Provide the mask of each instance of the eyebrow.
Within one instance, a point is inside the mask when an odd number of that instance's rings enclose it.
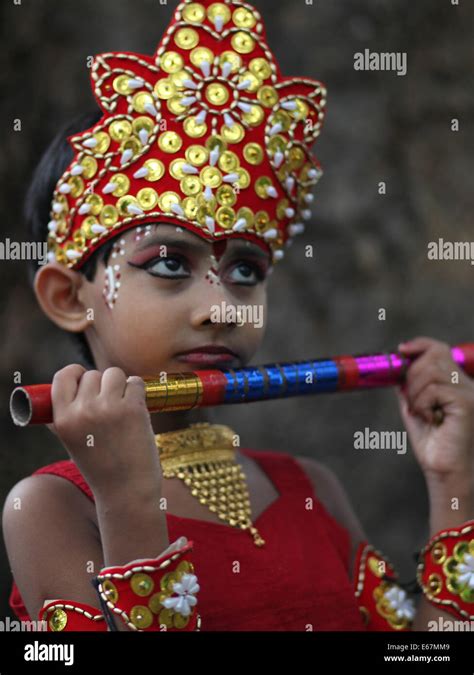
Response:
[[[135,250],[137,252],[153,246],[167,246],[179,248],[185,250],[190,250],[199,253],[205,252],[205,245],[195,242],[179,239],[167,239],[165,235],[148,236],[139,244]],[[235,254],[245,254],[269,260],[269,255],[264,252],[261,248],[255,245],[246,246],[248,245],[239,243],[231,248],[226,249],[226,253]]]

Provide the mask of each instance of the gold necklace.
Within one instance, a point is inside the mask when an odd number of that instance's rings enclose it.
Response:
[[[246,476],[236,459],[233,443],[234,432],[229,426],[205,422],[191,424],[187,428],[155,435],[163,474],[165,478],[179,477],[190,489],[192,495],[230,525],[250,532],[256,546],[262,546],[266,543],[252,524],[250,498],[246,482]]]

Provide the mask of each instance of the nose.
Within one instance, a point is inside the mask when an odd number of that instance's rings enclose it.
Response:
[[[193,305],[191,313],[191,322],[194,327],[216,325],[220,325],[227,328],[233,327],[238,324],[232,315],[236,313],[226,311],[226,307],[230,306],[234,307],[235,303],[232,299],[232,294],[225,284],[220,283],[218,279],[211,279],[207,277],[202,279],[196,288],[196,294],[192,301]]]

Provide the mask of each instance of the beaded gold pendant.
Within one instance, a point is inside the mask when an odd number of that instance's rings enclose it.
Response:
[[[222,520],[234,527],[249,531],[256,546],[263,546],[265,542],[252,522],[250,497],[247,486],[245,474],[236,459],[233,443],[234,432],[229,426],[205,423],[195,423],[184,429],[159,434],[155,436],[164,478],[180,478],[189,488],[192,495],[198,499],[201,504],[205,505]]]

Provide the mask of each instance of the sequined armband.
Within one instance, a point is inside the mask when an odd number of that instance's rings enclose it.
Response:
[[[417,579],[427,600],[438,607],[458,617],[474,620],[474,519],[458,527],[451,528],[441,531],[432,537],[420,553],[417,571]]]
[[[168,631],[184,630],[189,631],[200,630],[200,617],[196,609],[197,601],[196,594],[199,588],[191,559],[193,543],[184,537],[180,537],[158,557],[133,561],[122,566],[104,567],[92,581],[99,595],[106,619],[110,620],[112,616],[119,617],[132,631]]]
[[[354,590],[358,605],[368,631],[405,631],[410,630],[415,613],[413,601],[407,597],[406,591],[399,586],[394,569],[383,555],[366,542],[361,542],[357,550],[355,563]]]
[[[107,625],[102,614],[98,609],[87,604],[68,600],[57,599],[52,601],[46,602],[39,612],[39,621],[46,621],[46,631],[51,632],[74,631],[94,631],[107,632]]]

